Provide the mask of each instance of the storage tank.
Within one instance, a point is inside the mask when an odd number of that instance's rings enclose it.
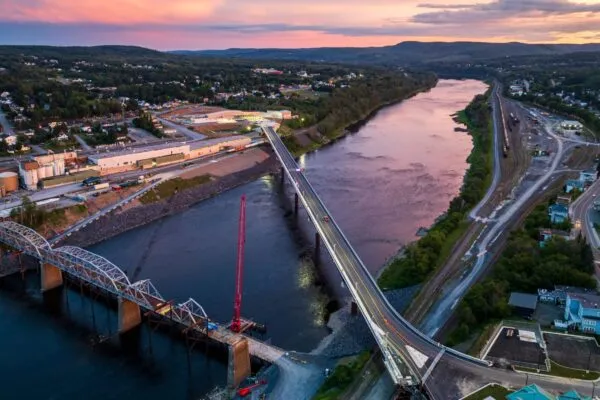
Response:
[[[18,174],[14,172],[3,172],[1,173],[0,174],[0,186],[4,186],[5,189],[7,193],[10,192],[14,191],[18,189]]]
[[[56,159],[54,163],[54,176],[60,176],[65,174],[65,163],[64,159]]]
[[[54,163],[49,163],[45,165],[44,166],[45,174],[46,178],[53,177],[54,175]]]
[[[42,179],[46,178],[46,174],[44,166],[42,164],[37,170],[37,176],[38,180],[42,180]]]
[[[34,189],[37,187],[38,179],[38,169],[35,169],[31,170],[26,170],[22,171],[22,176],[24,181],[24,185],[28,188],[30,189]]]

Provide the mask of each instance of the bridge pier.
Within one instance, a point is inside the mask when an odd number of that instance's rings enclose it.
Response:
[[[54,265],[41,262],[41,291],[43,292],[51,290],[56,288],[62,286],[63,280],[62,271]]]
[[[119,298],[118,305],[118,330],[119,334],[124,333],[132,329],[141,324],[141,311],[139,305],[126,299]]]
[[[285,180],[285,172],[284,167],[281,167],[280,170],[280,180],[281,184],[283,184]]]
[[[243,380],[250,376],[251,372],[251,368],[249,348],[249,344],[247,339],[241,336],[238,340],[229,346],[228,367],[228,386],[234,388],[238,387]]]
[[[314,259],[315,265],[318,265],[319,264],[320,254],[321,240],[320,236],[318,232],[316,232],[315,235],[315,242]]]
[[[297,193],[295,193],[294,196],[294,214],[297,215],[298,215],[299,201],[299,197]]]
[[[358,315],[358,307],[356,302],[355,301],[351,301],[351,315],[355,316]]]

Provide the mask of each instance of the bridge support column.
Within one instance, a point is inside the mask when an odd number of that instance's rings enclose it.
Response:
[[[321,241],[320,236],[318,232],[316,232],[315,235],[315,242],[314,259],[315,265],[319,265],[320,253]]]
[[[41,291],[43,292],[54,289],[63,285],[63,280],[62,271],[54,265],[41,262]]]
[[[299,199],[299,197],[297,193],[295,193],[294,198],[294,214],[297,215],[298,215]]]
[[[358,315],[358,307],[356,302],[352,301],[351,302],[351,315],[355,316]]]
[[[238,387],[243,380],[251,375],[251,369],[249,347],[248,340],[241,336],[238,340],[229,346],[228,373],[228,386],[234,388]]]
[[[139,305],[133,302],[123,298],[119,298],[118,305],[118,332],[121,334],[126,332],[132,329],[141,324],[141,311]]]
[[[281,184],[283,184],[285,180],[285,172],[283,167],[281,167],[280,170],[280,180]]]

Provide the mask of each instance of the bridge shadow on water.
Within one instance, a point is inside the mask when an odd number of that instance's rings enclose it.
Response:
[[[77,399],[85,393],[87,399],[106,398],[100,389],[96,394],[88,395],[89,389],[98,385],[107,385],[106,390],[114,394],[122,393],[138,397],[163,399],[167,396],[174,398],[197,399],[217,386],[222,387],[226,385],[227,359],[227,348],[205,337],[197,331],[184,332],[181,327],[147,313],[143,314],[143,324],[124,334],[118,335],[117,299],[70,279],[65,275],[64,286],[44,293],[40,291],[39,272],[34,269],[0,279],[0,301],[8,301],[11,308],[20,308],[16,314],[25,315],[27,319],[58,334],[60,342],[50,344],[51,338],[26,327],[17,335],[20,343],[27,342],[13,356],[28,359],[28,352],[33,360],[40,348],[54,347],[56,365],[36,365],[36,375],[43,376],[56,368],[65,369],[62,364],[74,358],[79,365],[73,376],[64,375],[64,382],[47,382],[46,388],[54,386],[61,389],[68,385],[80,386],[82,391],[71,393]],[[32,388],[24,388],[15,398],[32,398],[51,395],[47,391],[38,393]],[[105,378],[91,377],[100,366],[112,368],[108,386]],[[23,379],[18,376],[32,372],[16,370],[5,373],[0,380]],[[0,344],[0,350],[5,358],[10,360],[11,337]],[[253,359],[253,370],[256,371],[265,364]],[[9,325],[11,321],[0,322],[0,333]],[[13,323],[9,328],[18,331],[22,328]],[[147,385],[142,390],[140,384]],[[59,396],[52,398],[63,399]]]
[[[327,298],[326,311],[326,321],[332,313],[339,309],[341,301],[349,295],[348,291],[340,286],[333,283],[341,280],[341,276],[328,252],[322,245],[317,246],[316,239],[316,231],[301,203],[296,206],[294,188],[287,181],[287,176],[282,182],[280,174],[273,178],[277,180],[276,189],[287,224],[301,250],[299,255],[300,263],[305,269],[302,273],[310,275],[309,279],[315,287],[319,288]]]

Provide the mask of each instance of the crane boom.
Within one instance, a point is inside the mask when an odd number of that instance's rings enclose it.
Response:
[[[246,199],[245,195],[242,195],[240,205],[240,211],[238,229],[237,261],[236,270],[236,286],[235,290],[234,313],[231,326],[231,330],[235,332],[240,332],[241,328],[241,313],[242,291],[243,267],[244,258],[245,236],[245,213]]]

